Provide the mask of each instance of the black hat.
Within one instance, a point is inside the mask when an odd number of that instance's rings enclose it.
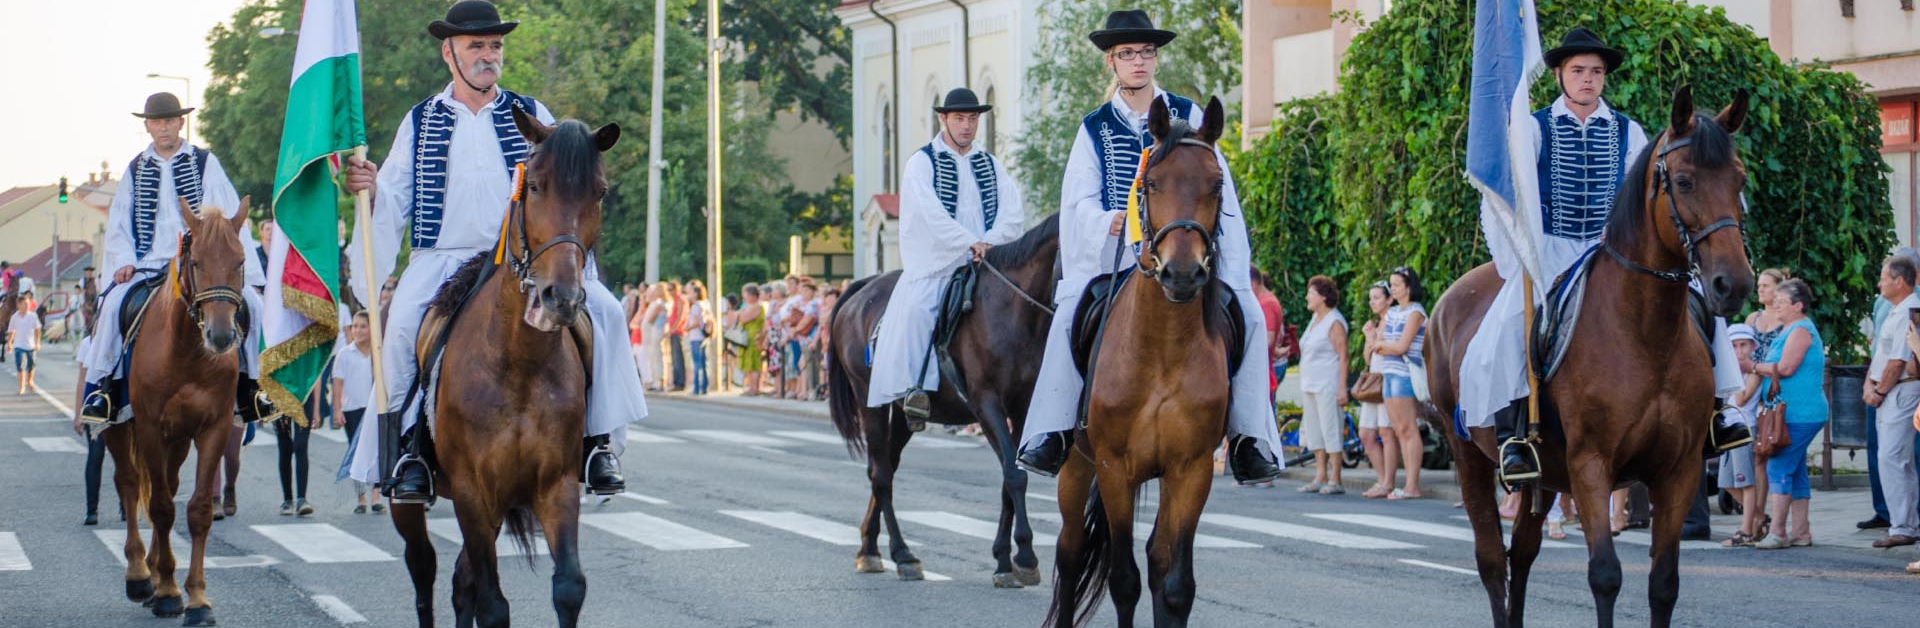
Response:
[[[1609,73],[1613,71],[1622,63],[1624,55],[1621,51],[1607,46],[1601,39],[1584,27],[1576,27],[1565,35],[1560,46],[1547,51],[1542,57],[1549,68],[1557,68],[1568,58],[1581,54],[1598,54],[1603,60]]]
[[[1118,45],[1129,43],[1150,43],[1156,46],[1164,46],[1178,35],[1173,32],[1154,28],[1153,23],[1144,10],[1127,10],[1111,12],[1106,20],[1105,28],[1091,33],[1088,38],[1099,48],[1104,51]]]
[[[504,35],[517,28],[518,22],[502,22],[494,5],[486,0],[463,0],[451,6],[443,20],[437,20],[429,24],[428,30],[431,35],[442,40],[458,35]]]
[[[195,110],[195,108],[182,108],[176,95],[166,92],[151,94],[146,100],[143,112],[136,112],[131,115],[147,119],[163,119],[181,117]]]
[[[960,87],[950,91],[940,105],[933,106],[933,110],[937,113],[941,114],[959,112],[967,112],[980,113],[992,110],[992,105],[980,104],[975,93],[964,87]]]

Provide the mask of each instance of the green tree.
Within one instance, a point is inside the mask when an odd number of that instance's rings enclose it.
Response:
[[[1044,215],[1056,211],[1063,171],[1082,117],[1105,101],[1104,91],[1110,78],[1100,51],[1089,42],[1087,34],[1101,28],[1109,11],[1136,8],[1148,11],[1157,26],[1180,34],[1159,57],[1158,84],[1165,90],[1203,102],[1210,96],[1219,96],[1229,106],[1229,118],[1237,117],[1238,103],[1227,97],[1240,87],[1240,3],[1233,0],[1061,0],[1040,5],[1037,18],[1040,24],[1033,62],[1026,71],[1028,100],[1039,105],[1029,111],[1014,156],[1015,171],[1033,214]]]
[[[832,129],[844,150],[849,142],[852,122],[850,33],[831,12],[840,0],[786,0],[778,2],[728,2],[721,6],[722,37],[737,43],[738,54],[732,60],[739,65],[741,80],[756,82],[773,110],[794,110],[805,120],[818,120]]]

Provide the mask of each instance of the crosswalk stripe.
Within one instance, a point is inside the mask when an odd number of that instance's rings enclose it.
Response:
[[[790,445],[791,441],[751,433],[732,430],[702,429],[678,430],[680,434],[691,436],[706,440],[739,445],[780,446]]]
[[[663,499],[630,491],[627,491],[616,494],[621,497],[652,505],[669,505],[670,501]]]
[[[979,443],[949,438],[933,437],[922,435],[908,441],[908,447],[917,447],[929,449],[966,449],[980,447]]]
[[[1467,542],[1474,542],[1473,530],[1467,528],[1430,522],[1412,520],[1389,516],[1360,514],[1307,514],[1306,517],[1374,528],[1398,531],[1413,534]],[[1542,547],[1554,549],[1576,549],[1584,546],[1567,542],[1542,539]]]
[[[1614,537],[1615,542],[1644,546],[1651,546],[1653,542],[1651,534],[1647,532],[1638,530],[1626,530]],[[1705,550],[1721,550],[1730,549],[1714,541],[1700,540],[1682,540],[1680,544],[1680,549]],[[1569,525],[1565,531],[1570,537],[1577,536],[1584,537],[1582,530]],[[1468,521],[1467,515],[1453,515],[1453,519]],[[1584,542],[1576,544],[1581,547],[1585,547]],[[1570,520],[1569,524],[1577,523]]]
[[[86,448],[73,438],[64,436],[55,437],[25,437],[21,439],[27,446],[37,452],[62,453],[86,453]]]
[[[945,530],[963,535],[980,539],[993,540],[996,536],[998,529],[997,523],[942,511],[898,511],[896,515],[898,519]],[[1035,546],[1051,546],[1055,544],[1055,538],[1041,534],[1036,534],[1034,540]]]
[[[1478,572],[1473,570],[1419,560],[1402,558],[1397,561],[1406,564],[1473,576],[1479,576]]]
[[[1194,537],[1194,547],[1201,548],[1238,549],[1262,547],[1257,544],[1211,535],[1196,533]],[[1141,541],[1147,541],[1151,536],[1153,527],[1151,519],[1136,520],[1134,528],[1134,536]],[[1058,514],[1052,513],[1030,513],[1030,518],[1061,524],[1062,520]],[[1212,523],[1203,517],[1202,521],[1206,523]]]
[[[633,428],[629,428],[626,435],[626,440],[631,443],[640,444],[661,444],[682,443],[687,442],[683,439],[665,435],[649,430],[644,430]]]
[[[343,624],[364,623],[368,621],[366,617],[357,612],[337,596],[329,595],[316,595],[312,598],[317,606],[338,622]]]
[[[1349,549],[1415,549],[1423,546],[1387,539],[1358,535],[1287,523],[1228,514],[1204,514],[1201,520],[1206,523],[1266,534],[1278,537]]]
[[[579,522],[662,551],[745,548],[748,544],[638,512],[582,514]]]
[[[850,526],[791,511],[769,511],[721,510],[722,514],[808,537],[835,545],[846,546],[858,546],[860,542],[859,531]],[[923,570],[924,578],[929,581],[951,581],[951,577]],[[898,567],[893,561],[882,559],[886,568],[897,572]]]
[[[25,571],[32,570],[33,566],[14,532],[0,532],[0,571]]]
[[[205,560],[205,568],[259,567],[277,564],[281,561],[270,556],[260,555],[220,556],[208,555]],[[94,533],[123,568],[126,563],[124,553],[125,529],[95,529]],[[170,542],[175,550],[176,559],[183,554],[190,556],[191,544],[177,528],[170,535]],[[143,544],[151,540],[152,529],[141,528],[140,533]],[[151,552],[151,545],[146,545],[147,550]]]
[[[314,563],[363,562],[392,561],[396,558],[373,545],[330,524],[320,523],[304,524],[253,525],[249,528],[266,537],[307,562]]]
[[[845,441],[838,436],[819,432],[795,430],[775,430],[768,433],[773,435],[800,441],[832,445],[845,445]]]
[[[433,518],[427,520],[428,529],[433,535],[458,543],[463,543],[464,539],[457,520],[452,518]],[[496,538],[496,556],[520,556],[525,554],[511,538],[503,534]],[[545,555],[549,553],[544,538],[536,534],[532,540],[532,549],[534,555]]]

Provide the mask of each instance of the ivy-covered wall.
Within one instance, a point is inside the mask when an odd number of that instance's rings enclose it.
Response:
[[[1473,19],[1471,2],[1407,2],[1357,35],[1343,64],[1339,94],[1284,105],[1270,135],[1234,158],[1236,175],[1251,222],[1258,265],[1284,280],[1290,319],[1305,320],[1298,289],[1312,274],[1330,274],[1346,286],[1347,311],[1357,319],[1365,312],[1363,287],[1403,264],[1421,271],[1435,299],[1449,281],[1488,259],[1479,224],[1478,197],[1463,177]],[[1660,0],[1538,0],[1542,39],[1550,48],[1572,27],[1585,26],[1628,54],[1624,65],[1608,77],[1606,102],[1644,124],[1650,136],[1663,129],[1673,88],[1690,83],[1698,106],[1719,109],[1742,87],[1753,93],[1752,110],[1736,139],[1749,173],[1749,238],[1755,266],[1789,268],[1813,287],[1816,297],[1812,313],[1837,360],[1857,360],[1863,341],[1858,329],[1875,296],[1879,260],[1893,244],[1893,222],[1879,146],[1877,104],[1856,77],[1817,66],[1789,66],[1773,53],[1763,39],[1725,17],[1723,10]],[[1533,88],[1534,103],[1543,107],[1559,94],[1549,72]]]

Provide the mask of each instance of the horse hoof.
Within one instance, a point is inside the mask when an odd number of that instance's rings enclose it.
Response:
[[[882,573],[886,570],[880,558],[876,556],[861,556],[856,559],[856,571],[860,573]]]
[[[130,601],[146,603],[151,601],[155,591],[153,583],[147,579],[125,581],[126,595]]]
[[[204,626],[215,626],[217,625],[211,606],[207,607],[187,609],[183,625],[195,627]]]
[[[1025,586],[1013,572],[994,573],[992,579],[995,588],[1002,589],[1017,589]]]
[[[179,596],[161,596],[153,598],[151,612],[158,617],[168,618],[181,616],[184,611],[183,599]]]
[[[1015,566],[1013,572],[1023,586],[1038,586],[1041,582],[1041,576],[1038,567],[1025,567]]]
[[[898,564],[898,574],[900,579],[904,581],[917,581],[924,580],[924,574],[920,562],[912,562]]]

